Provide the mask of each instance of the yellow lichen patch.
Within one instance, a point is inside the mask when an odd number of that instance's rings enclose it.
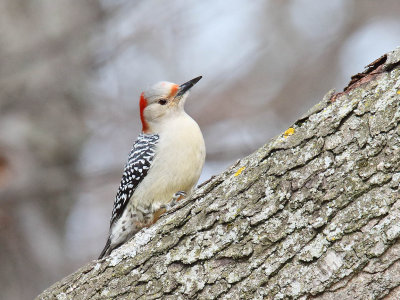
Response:
[[[246,167],[242,167],[239,169],[238,170],[234,175],[235,177],[241,174]]]
[[[287,137],[292,135],[292,133],[293,135],[295,131],[294,128],[290,128],[286,130],[283,135],[285,139],[286,137],[287,139]]]
[[[399,91],[398,89],[397,94],[400,94],[400,90]]]

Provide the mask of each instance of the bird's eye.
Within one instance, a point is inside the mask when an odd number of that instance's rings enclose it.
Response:
[[[165,105],[167,102],[167,100],[165,99],[161,99],[157,102],[161,105]]]

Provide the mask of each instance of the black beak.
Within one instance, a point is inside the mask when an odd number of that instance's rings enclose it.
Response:
[[[203,76],[199,76],[187,82],[180,85],[179,87],[178,94],[177,92],[176,97],[179,97],[183,95],[199,81],[202,77]]]

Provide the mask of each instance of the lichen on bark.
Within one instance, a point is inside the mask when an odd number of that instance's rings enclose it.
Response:
[[[93,261],[40,294],[37,299],[216,299],[365,299],[400,298],[400,112],[400,48],[375,61],[364,73],[359,74],[342,93],[328,92],[324,99],[285,132],[248,157],[242,159],[222,174],[213,178],[198,189],[192,197],[164,216],[152,227],[142,230],[128,243],[101,261]]]

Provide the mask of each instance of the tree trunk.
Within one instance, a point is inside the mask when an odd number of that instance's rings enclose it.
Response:
[[[192,197],[164,216],[152,227],[142,230],[129,242],[101,261],[94,261],[57,283],[39,295],[38,299],[160,299],[368,299],[400,299],[400,100],[400,47],[368,66],[366,72],[353,76],[348,87],[341,93],[330,92],[304,116],[283,134],[277,137],[253,154],[239,161],[227,171],[203,184]]]

